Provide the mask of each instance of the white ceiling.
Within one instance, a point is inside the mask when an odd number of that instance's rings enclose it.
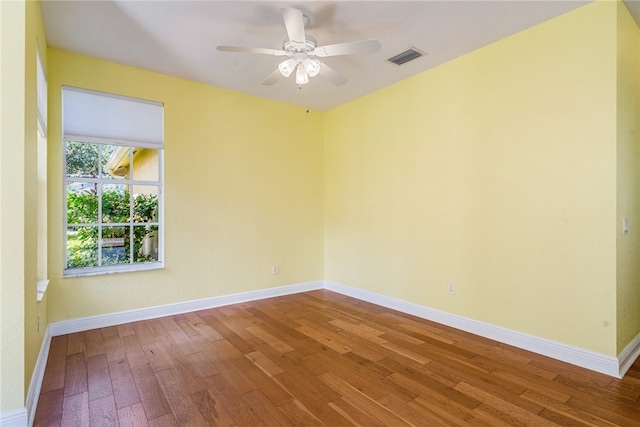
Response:
[[[574,0],[491,1],[487,0],[455,1],[241,1],[160,1],[102,0],[80,1],[42,0],[42,9],[48,46],[192,80],[309,108],[327,110],[379,89],[581,6],[590,1]],[[300,89],[292,78],[282,79],[272,86],[262,86],[262,82],[283,58],[275,56],[216,51],[217,45],[227,45],[281,49],[286,35],[280,11],[281,7],[297,7],[311,19],[306,31],[322,45],[358,40],[377,39],[382,43],[381,52],[325,58],[325,62],[350,80],[343,86],[335,86],[319,76]],[[400,67],[386,60],[410,47],[425,51],[427,55]],[[628,4],[638,20],[640,0],[629,0]]]

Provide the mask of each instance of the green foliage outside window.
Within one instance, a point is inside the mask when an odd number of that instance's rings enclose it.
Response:
[[[102,265],[129,264],[133,255],[133,263],[157,261],[157,254],[145,252],[143,248],[148,239],[157,239],[157,226],[143,224],[157,221],[158,197],[154,194],[133,194],[133,225],[131,225],[130,198],[130,192],[110,189],[102,192]],[[99,227],[92,225],[68,226],[67,235],[67,268],[74,268],[93,267],[98,265],[99,235]],[[68,192],[67,199],[67,224],[96,224],[98,215],[98,195],[96,191],[85,189],[77,192]],[[131,234],[129,229],[133,226],[133,253],[130,253]],[[118,225],[110,226],[109,223]]]

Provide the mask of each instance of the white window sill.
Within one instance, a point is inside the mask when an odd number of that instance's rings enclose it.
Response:
[[[41,302],[46,292],[47,288],[49,284],[49,279],[43,279],[45,280],[38,281],[37,284],[37,302]]]
[[[81,268],[65,270],[63,273],[63,278],[69,278],[89,276],[123,273],[154,270],[163,269],[165,265],[161,262],[151,262],[147,263],[143,263],[132,265],[122,266],[122,265],[115,269],[112,266],[108,267],[101,267]]]

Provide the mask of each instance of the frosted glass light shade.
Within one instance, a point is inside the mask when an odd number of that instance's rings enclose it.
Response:
[[[310,77],[314,77],[318,75],[320,71],[320,65],[319,61],[312,59],[307,59],[304,61],[304,65],[307,73]]]
[[[281,74],[285,77],[289,77],[292,73],[293,71],[296,67],[296,61],[292,58],[290,58],[280,63],[278,67]]]
[[[309,76],[307,72],[305,67],[301,63],[297,65],[296,76],[296,84],[301,85],[309,83]]]

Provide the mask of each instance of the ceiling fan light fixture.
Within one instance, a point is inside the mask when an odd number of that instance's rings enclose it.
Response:
[[[278,67],[281,74],[285,77],[289,77],[292,73],[293,71],[296,67],[296,61],[292,58],[290,58],[280,63]]]
[[[303,85],[309,83],[309,74],[308,74],[306,69],[302,63],[299,63],[297,67],[296,74],[296,84],[301,85]]]
[[[314,77],[318,75],[320,71],[320,62],[314,59],[306,59],[304,62],[304,66],[306,71],[309,76],[310,77]]]
[[[319,75],[338,86],[344,85],[348,80],[324,62],[313,57],[323,57],[378,52],[381,46],[378,40],[367,40],[339,43],[317,47],[317,41],[311,36],[306,34],[305,27],[309,21],[308,17],[303,14],[301,10],[293,8],[282,8],[281,11],[287,36],[283,42],[282,49],[256,48],[220,45],[216,48],[220,51],[254,53],[277,56],[287,56],[287,59],[278,64],[277,68],[263,81],[263,85],[274,85],[281,76],[288,78],[295,70],[296,74],[295,81],[300,86],[309,83],[310,79]]]

